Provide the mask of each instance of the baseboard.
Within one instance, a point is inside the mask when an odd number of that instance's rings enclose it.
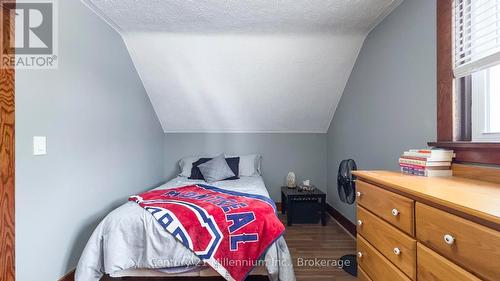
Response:
[[[356,237],[356,233],[357,233],[355,224],[345,217],[342,214],[329,204],[327,204],[327,212],[336,220],[350,233],[355,237]]]
[[[75,269],[72,270],[58,280],[59,281],[74,281]]]

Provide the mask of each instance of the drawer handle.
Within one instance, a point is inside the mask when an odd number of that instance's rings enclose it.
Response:
[[[357,190],[356,195],[357,197],[361,197],[362,193],[358,191]]]
[[[360,250],[357,254],[358,257],[361,258],[363,257],[362,251],[361,253]]]
[[[398,210],[394,208],[395,209],[391,209],[393,210],[391,211],[393,216],[398,216],[399,215],[399,211]]]
[[[360,220],[358,220],[357,223],[358,226],[360,226],[364,223]]]
[[[396,247],[396,248],[393,249],[394,254],[399,256],[401,252],[401,250],[400,249]]]
[[[448,234],[445,234],[447,235],[443,235],[445,236],[443,237],[446,244],[450,245],[454,244],[455,239],[452,235]]]

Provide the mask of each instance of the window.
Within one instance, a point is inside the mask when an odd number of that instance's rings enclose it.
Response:
[[[454,73],[456,78],[464,77],[476,72],[498,64],[500,63],[500,0],[455,0],[454,15]]]
[[[467,128],[471,123],[471,133],[461,133],[462,139],[483,142],[500,141],[500,9],[500,0],[455,0],[454,11],[454,73],[458,83],[457,89],[462,93],[456,98],[471,99],[459,101],[461,111],[467,112],[466,106],[472,107],[472,114],[465,116],[461,114],[459,122],[463,123],[458,125],[462,128]],[[470,79],[470,85],[463,79]]]
[[[500,165],[500,31],[500,0],[437,0],[437,141],[427,143],[431,146],[452,149],[456,152],[455,161]]]
[[[472,140],[475,141],[500,141],[500,65],[498,65],[472,74]]]

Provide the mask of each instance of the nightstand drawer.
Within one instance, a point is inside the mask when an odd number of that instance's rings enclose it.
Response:
[[[424,281],[447,281],[451,280],[456,281],[481,281],[478,278],[430,249],[419,243],[417,243],[417,251],[418,273],[418,279]]]
[[[437,252],[478,275],[489,280],[498,280],[500,273],[500,232],[423,204],[417,202],[416,209],[416,218],[417,238],[421,242]]]
[[[362,181],[357,181],[357,203],[398,228],[412,236],[414,236],[414,201],[405,197],[383,189]]]
[[[402,271],[412,279],[416,281],[416,240],[415,240],[376,216],[359,205],[357,209],[358,224],[357,229],[358,233],[364,238],[388,259]]]
[[[370,277],[373,281],[400,280],[409,281],[410,279],[387,259],[368,243],[368,242],[358,234],[357,239],[357,246],[358,256],[357,258],[358,264]]]

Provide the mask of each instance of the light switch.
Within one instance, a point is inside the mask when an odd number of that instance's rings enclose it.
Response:
[[[33,139],[33,155],[45,155],[47,154],[46,147],[46,136],[34,136]]]

